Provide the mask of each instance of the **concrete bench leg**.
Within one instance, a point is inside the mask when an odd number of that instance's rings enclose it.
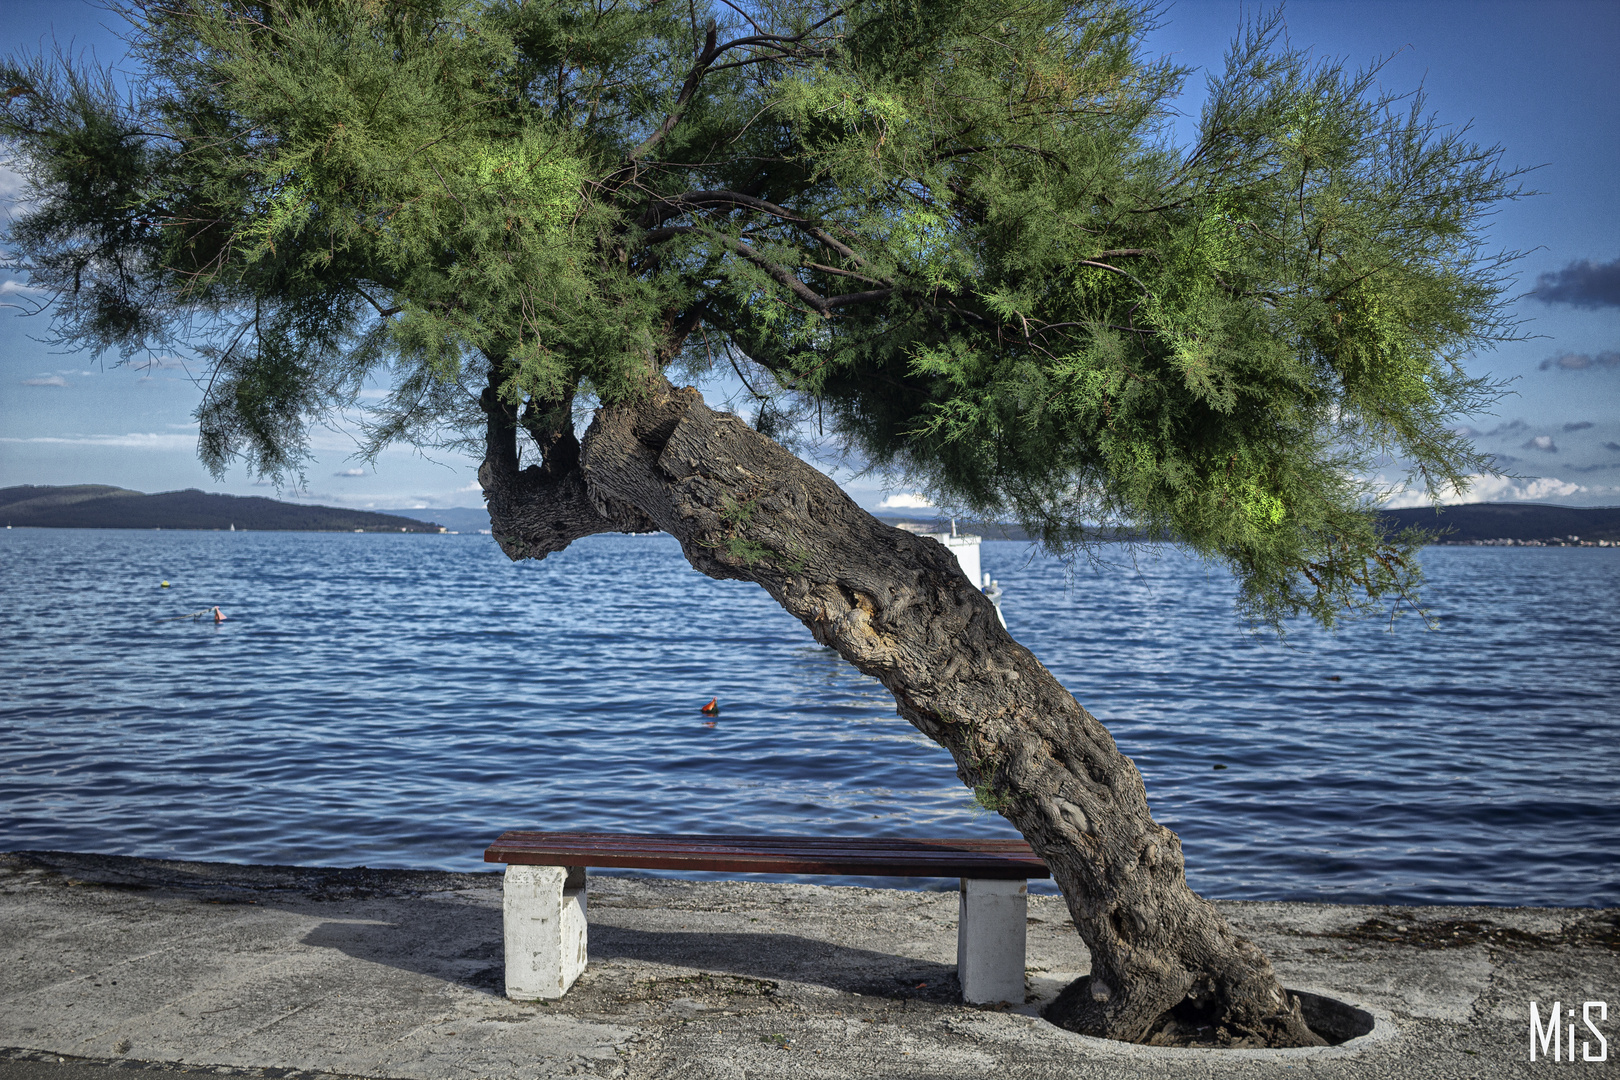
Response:
[[[553,999],[562,997],[587,964],[587,949],[585,868],[577,867],[511,865],[505,871],[503,897],[506,996],[515,1000]]]
[[[1027,882],[1022,880],[960,879],[958,943],[958,971],[964,1002],[972,1004],[1024,1003],[1027,911]]]

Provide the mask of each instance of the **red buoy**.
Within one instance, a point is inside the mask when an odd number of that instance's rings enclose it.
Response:
[[[706,705],[702,707],[701,712],[705,715],[715,716],[719,714],[719,708],[717,702],[717,698],[714,698]]]

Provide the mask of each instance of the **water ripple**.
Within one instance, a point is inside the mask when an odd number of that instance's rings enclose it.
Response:
[[[486,537],[9,530],[0,540],[0,845],[241,861],[481,868],[481,848],[506,828],[1012,835],[1005,821],[974,808],[947,755],[897,718],[887,692],[822,647],[756,587],[696,575],[668,537],[595,537],[541,563],[509,563]],[[1003,582],[1009,627],[1108,727],[1142,769],[1156,816],[1183,836],[1192,885],[1209,895],[1258,899],[1565,904],[1620,904],[1619,840],[1620,553],[1601,549],[1428,549],[1437,630],[1426,633],[1415,620],[1355,625],[1335,636],[1297,627],[1287,647],[1234,624],[1229,581],[1174,552],[1141,558],[1130,571],[1069,574],[1019,544],[986,543],[983,565]],[[222,625],[173,618],[217,604],[231,617]],[[697,707],[716,695],[723,713],[711,728]]]

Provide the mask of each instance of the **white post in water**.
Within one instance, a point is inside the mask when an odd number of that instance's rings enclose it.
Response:
[[[513,1000],[529,1001],[561,998],[587,964],[586,886],[585,867],[536,866],[509,864],[505,873],[503,895],[506,994]]]

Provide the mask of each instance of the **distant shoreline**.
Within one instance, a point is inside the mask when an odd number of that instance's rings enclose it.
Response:
[[[129,529],[145,531],[292,531],[390,533],[441,533],[449,530],[438,523],[395,514],[288,503],[264,497],[208,493],[195,489],[149,494],[103,485],[82,485],[63,487],[25,485],[0,490],[0,522],[9,528],[28,527],[53,528]]]
[[[1620,547],[1620,507],[1577,508],[1528,503],[1482,503],[1440,507],[1422,507],[1383,511],[1381,515],[1391,533],[1416,526],[1438,534],[1434,543],[1441,546]],[[955,520],[956,531],[993,540],[1030,540],[1028,534],[1018,526],[964,519]],[[951,531],[952,518],[926,518],[879,515],[886,523],[913,532]],[[1098,530],[1091,538],[1100,542],[1151,542],[1153,537],[1117,530]]]
[[[95,526],[72,526],[19,524],[4,524],[3,529],[15,531],[122,531],[149,532],[298,533],[389,535],[464,535],[462,531],[443,529],[336,528],[256,527],[238,526],[234,528],[213,526],[209,527],[141,527],[121,525]],[[489,535],[489,530],[483,530],[481,535]],[[475,530],[468,533],[477,534]]]
[[[490,521],[483,507],[367,511],[285,502],[264,497],[206,493],[196,489],[150,494],[104,485],[22,486],[0,489],[0,523],[10,528],[82,528],[187,531],[422,533],[490,533]],[[1437,534],[1432,543],[1444,546],[1551,547],[1620,547],[1620,507],[1569,507],[1530,503],[1483,503],[1440,507],[1421,507],[1384,511],[1381,515],[1391,533],[1415,526]],[[957,518],[955,531],[991,540],[1030,541],[1029,533],[1017,525]],[[951,531],[954,522],[948,517],[878,514],[884,523],[916,533]],[[1090,538],[1099,542],[1152,542],[1152,537],[1124,530],[1098,529]]]

